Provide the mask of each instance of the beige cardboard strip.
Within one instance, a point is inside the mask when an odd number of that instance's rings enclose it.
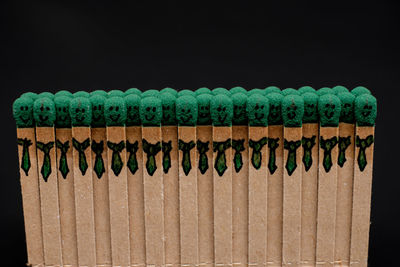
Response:
[[[20,178],[23,206],[25,229],[26,242],[27,246],[28,264],[26,265],[40,266],[44,265],[43,243],[40,199],[39,184],[39,178],[37,162],[35,128],[17,128],[18,148],[18,152],[20,171]],[[25,155],[29,158],[29,167],[24,171],[22,167],[24,152],[29,154]]]
[[[126,267],[130,266],[130,249],[129,226],[128,190],[126,145],[125,143],[126,137],[125,126],[106,127],[107,135],[107,151],[108,167],[109,189],[110,213],[111,240],[112,260],[113,266],[117,266]]]
[[[337,173],[337,191],[336,214],[335,246],[335,266],[350,266],[350,250],[351,228],[352,203],[353,191],[354,163],[354,140],[355,125],[347,123],[339,123],[339,134],[338,147],[339,151]]]
[[[268,131],[268,127],[255,127],[249,126],[249,183],[249,218],[248,225],[249,229],[248,238],[248,251],[249,265],[261,267],[265,265],[266,256],[267,230],[267,178],[268,148],[267,143]]]
[[[61,230],[62,250],[62,259],[64,265],[73,266],[78,266],[77,242],[76,235],[75,199],[74,194],[74,186],[73,165],[72,167],[73,160],[72,149],[73,151],[72,138],[72,133],[71,128],[56,128],[56,152],[58,168],[57,173],[58,178],[59,200]],[[63,167],[66,165],[67,169]]]
[[[317,227],[316,261],[316,266],[332,266],[334,262],[335,236],[336,204],[337,178],[337,169],[338,147],[336,143],[339,132],[339,127],[320,127],[319,171],[318,194],[318,204]],[[327,167],[330,165],[324,165],[325,153],[330,153],[331,159],[331,167]]]
[[[213,198],[213,185],[212,140],[212,126],[197,126],[197,155],[197,159],[198,198],[198,232],[199,262],[205,266],[203,267],[209,267],[213,266],[214,258],[214,221]],[[205,165],[200,168],[201,162],[200,164],[201,158],[205,160]]]
[[[318,165],[319,159],[318,155],[319,151],[319,123],[305,123],[303,126],[303,153],[302,158],[303,162],[302,175],[302,200],[301,233],[301,266],[315,266],[316,254],[317,219],[318,180]]]
[[[91,152],[92,158],[94,205],[94,210],[96,245],[96,259],[97,265],[106,266],[111,266],[112,263],[111,254],[110,210],[108,184],[108,173],[107,144],[106,127],[100,128],[91,128],[91,135],[92,143]],[[96,160],[98,161],[96,166]],[[104,166],[102,168],[98,166]]]
[[[269,153],[268,168],[267,203],[267,265],[276,267],[282,265],[282,229],[283,207],[283,175],[284,167],[283,148],[284,144],[283,133],[283,125],[274,125],[268,127],[268,149]]]
[[[350,256],[351,266],[366,267],[368,260],[368,248],[370,219],[371,197],[373,167],[374,137],[374,127],[365,127],[357,126],[355,131],[356,139],[360,138],[357,146],[357,139],[356,141],[354,163],[353,203],[352,225],[351,236],[351,249]],[[361,160],[365,152],[366,164],[367,165],[359,164],[359,156]]]
[[[62,265],[61,231],[60,226],[60,219],[58,193],[57,169],[56,158],[55,132],[54,127],[37,127],[36,130],[38,167],[39,175],[40,196],[42,220],[42,227],[45,265],[54,266]],[[51,169],[47,172],[45,171],[46,167],[46,162],[48,162]]]
[[[249,170],[248,166],[249,162],[248,139],[248,126],[232,126],[232,147],[233,159],[232,184],[232,201],[233,205],[232,216],[232,220],[233,238],[232,242],[233,250],[233,261],[235,266],[242,267],[247,266],[248,258],[248,201],[249,189],[248,185],[249,181]],[[241,158],[241,164],[236,166],[235,159],[235,154]]]
[[[78,250],[78,256],[79,266],[86,266],[91,267],[96,266],[96,250],[94,216],[93,187],[92,166],[90,143],[91,133],[90,127],[72,127],[72,136],[80,146],[80,153],[76,147],[73,148],[73,163],[74,183],[75,197],[76,219],[77,238]],[[83,168],[81,171],[80,164],[80,159],[79,154],[81,153],[81,159],[84,159],[87,165],[87,169]],[[85,145],[89,142],[89,146]]]
[[[232,266],[232,151],[231,147],[232,127],[213,127],[213,162],[214,196],[214,238],[215,260],[215,264],[221,266]],[[221,176],[218,172],[216,167],[222,168],[220,170]],[[216,163],[223,163],[219,165]]]
[[[144,191],[145,211],[146,252],[146,263],[149,267],[151,265],[155,267],[163,266],[165,264],[164,235],[164,228],[163,205],[164,200],[163,195],[163,181],[162,158],[161,145],[162,147],[161,127],[142,127],[143,149],[143,165],[145,166],[143,169]]]
[[[144,168],[143,162],[142,139],[141,126],[128,126],[126,129],[126,135],[127,145],[131,144],[135,147],[137,143],[136,155],[136,159],[138,167],[136,171],[132,168],[133,172],[128,168],[127,174],[128,180],[128,189],[129,211],[129,220],[130,228],[129,226],[130,242],[130,258],[131,266],[145,266],[146,262],[145,237],[144,208],[143,174]],[[131,152],[134,153],[135,149]],[[127,156],[129,159],[129,154]]]
[[[178,128],[179,156],[179,186],[180,208],[180,225],[181,233],[180,237],[181,243],[181,265],[192,265],[194,266],[198,264],[198,214],[197,191],[197,165],[196,156],[197,152],[196,145],[196,127],[189,127],[181,126]]]
[[[289,142],[284,145],[284,162],[283,183],[283,189],[284,193],[283,198],[283,228],[282,259],[283,265],[298,266],[300,265],[301,226],[301,208],[302,174],[302,155],[303,155],[301,143],[302,137],[302,128],[300,127],[288,128],[290,127],[284,127],[284,143]],[[288,159],[292,159],[296,167],[289,172],[287,167]]]

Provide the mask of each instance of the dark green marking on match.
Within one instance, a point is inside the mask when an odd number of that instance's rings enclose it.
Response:
[[[363,171],[367,165],[367,160],[365,150],[372,145],[374,141],[374,139],[373,135],[369,135],[367,138],[363,139],[361,139],[357,134],[356,139],[356,146],[359,147],[359,153],[357,159],[360,171]]]
[[[219,176],[222,176],[227,168],[225,151],[229,148],[231,147],[231,138],[230,138],[225,141],[219,142],[213,141],[213,151],[218,153],[215,160],[214,167],[216,170]]]
[[[128,156],[127,165],[128,168],[132,174],[133,176],[139,168],[138,167],[138,163],[136,154],[138,150],[138,141],[131,143],[127,140],[126,143],[126,149],[129,154]]]
[[[54,146],[54,142],[53,141],[46,143],[47,144],[38,141],[37,144],[37,148],[43,152],[44,154],[43,163],[40,171],[45,182],[47,182],[47,180],[52,171],[51,164],[50,152],[51,150]]]
[[[118,142],[120,143],[115,143],[108,141],[107,140],[107,144],[108,148],[112,150],[112,155],[111,168],[116,176],[118,176],[119,175],[121,171],[123,166],[123,162],[120,154],[125,147],[125,142],[123,141]]]
[[[327,173],[329,172],[333,164],[332,161],[331,151],[336,145],[338,141],[337,137],[335,136],[329,139],[324,139],[322,135],[320,138],[320,148],[324,150],[323,163],[322,165]]]
[[[301,146],[301,142],[300,140],[296,141],[287,141],[285,138],[284,143],[284,149],[288,150],[288,155],[285,167],[289,175],[290,176],[291,176],[297,167],[296,152],[297,149]]]
[[[189,174],[192,167],[191,166],[190,150],[194,148],[196,144],[194,141],[186,142],[180,139],[178,142],[179,150],[181,150],[183,152],[181,165],[182,163],[182,168],[186,176]]]
[[[56,147],[59,149],[61,153],[59,163],[59,170],[61,173],[64,179],[66,179],[69,172],[69,169],[67,159],[67,153],[70,147],[69,141],[67,141],[63,143],[59,140],[57,138],[56,143]]]
[[[95,154],[94,171],[99,179],[100,179],[105,171],[104,161],[102,155],[102,154],[104,150],[104,143],[103,141],[97,142],[94,139],[92,142],[91,148],[92,150]]]
[[[313,163],[312,154],[312,148],[315,146],[316,142],[316,136],[314,135],[310,138],[302,137],[303,156],[302,160],[305,167],[305,170],[308,171],[311,167]]]
[[[276,150],[279,146],[279,138],[268,138],[269,157],[269,161],[268,166],[270,173],[272,174],[276,171],[277,167],[276,162]]]
[[[20,166],[23,171],[25,172],[26,176],[28,176],[29,170],[31,166],[31,164],[29,152],[29,146],[31,146],[33,144],[31,140],[26,138],[18,138],[18,145],[22,146],[23,149],[22,152],[21,166]]]
[[[233,158],[233,162],[236,173],[238,173],[241,169],[243,165],[242,155],[241,152],[245,151],[244,142],[246,140],[242,139],[237,139],[239,140],[232,139],[232,147],[235,151]]]
[[[209,141],[203,142],[201,140],[197,140],[197,142],[196,146],[199,154],[199,158],[198,167],[201,173],[201,174],[205,174],[205,173],[208,169],[209,168],[207,155],[206,152],[209,151]]]
[[[261,149],[266,145],[268,140],[267,137],[262,137],[260,140],[256,141],[255,141],[251,139],[249,141],[249,147],[253,149],[252,152],[251,161],[253,166],[256,170],[260,169],[262,162],[262,156]]]
[[[172,150],[172,142],[171,140],[167,142],[162,141],[163,162],[163,172],[167,174],[171,166],[171,158],[170,153]]]
[[[146,168],[149,175],[152,176],[156,170],[157,169],[155,156],[156,156],[158,152],[160,152],[162,148],[160,142],[155,143],[157,144],[152,144],[147,141],[147,140],[144,139],[142,140],[143,144],[143,150],[146,154],[147,155]]]
[[[349,136],[345,137],[339,136],[338,146],[339,150],[338,159],[338,165],[341,167],[343,167],[345,162],[347,161],[345,151],[346,153],[346,149],[350,146],[351,142],[351,137]]]
[[[81,143],[74,138],[72,139],[73,147],[78,151],[79,155],[79,159],[78,160],[79,164],[79,168],[83,176],[85,174],[88,167],[87,159],[86,158],[85,151],[90,145],[90,139],[88,138]]]

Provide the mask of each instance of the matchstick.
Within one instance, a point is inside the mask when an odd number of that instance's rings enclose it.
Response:
[[[13,102],[13,115],[16,122],[17,130],[17,134],[18,154],[20,170],[20,178],[23,206],[27,251],[28,261],[27,265],[38,266],[44,266],[43,246],[42,225],[39,189],[39,178],[37,162],[36,146],[35,125],[33,114],[33,109],[34,101],[26,94]]]
[[[73,158],[72,153],[72,138],[71,121],[69,112],[69,108],[71,97],[65,96],[56,96],[54,100],[56,111],[56,119],[55,123],[56,129],[56,154],[57,158],[59,201],[62,250],[62,260],[64,265],[77,266],[78,262],[77,248],[76,229],[75,201],[74,192],[74,179],[72,167]]]
[[[38,171],[40,172],[39,179],[40,198],[42,223],[43,242],[44,254],[44,263],[49,266],[62,264],[62,254],[61,241],[60,220],[58,190],[57,171],[54,124],[56,117],[54,102],[49,98],[43,97],[37,99],[34,103],[34,116],[36,123],[36,139]]]
[[[368,260],[368,248],[370,217],[371,194],[373,167],[374,135],[374,128],[377,111],[377,105],[376,98],[368,94],[359,95],[355,100],[355,117],[356,121],[355,140],[354,178],[353,189],[353,207],[352,222],[351,239],[350,262],[351,266],[355,266],[366,267]]]
[[[301,224],[301,207],[302,173],[302,149],[301,145],[302,133],[302,119],[304,112],[304,106],[303,97],[296,95],[286,95],[282,101],[282,114],[284,126],[284,153],[285,169],[283,175],[283,204],[282,255],[282,265],[300,266]]]
[[[341,105],[340,99],[336,96],[331,94],[323,94],[318,101],[318,107],[320,119],[320,134],[319,157],[318,188],[317,232],[316,255],[316,266],[332,266],[334,263],[335,237],[336,203],[337,181],[337,169],[338,149],[337,144],[339,132],[339,121]]]
[[[218,94],[211,99],[211,114],[213,125],[213,157],[214,201],[214,239],[215,261],[215,265],[224,266],[230,266],[232,263],[232,166],[232,151],[231,147],[232,133],[232,129],[231,125],[232,121],[233,107],[232,100],[224,94]]]
[[[70,112],[72,128],[73,162],[74,187],[75,195],[76,223],[76,228],[78,251],[78,261],[80,266],[96,266],[96,252],[94,214],[93,183],[92,168],[88,167],[92,165],[90,143],[91,145],[91,131],[90,126],[92,118],[91,102],[88,98],[78,97],[71,100],[70,105]]]
[[[188,95],[177,97],[176,104],[176,114],[178,125],[179,171],[180,225],[181,233],[180,237],[181,245],[181,265],[198,265],[198,214],[197,189],[196,134],[196,126],[198,111],[197,101],[195,97]]]
[[[268,136],[268,124],[269,102],[265,96],[255,93],[248,98],[247,103],[247,112],[249,124],[248,130],[249,162],[248,166],[249,170],[249,179],[248,184],[249,190],[248,205],[249,209],[248,214],[248,249],[249,266],[265,266],[267,246],[267,187],[268,174],[267,170],[268,158],[268,148],[267,144]]]

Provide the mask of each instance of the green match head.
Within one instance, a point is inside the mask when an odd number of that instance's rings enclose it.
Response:
[[[140,115],[143,127],[144,126],[160,126],[160,125],[162,118],[162,107],[161,100],[158,98],[153,96],[149,96],[141,99],[140,110]]]
[[[278,87],[274,86],[270,86],[264,89],[264,95],[266,95],[272,93],[277,93],[281,94],[281,90]]]
[[[78,97],[82,97],[89,98],[90,96],[90,95],[88,92],[84,91],[79,91],[74,93],[73,92],[73,96],[74,98]]]
[[[124,98],[115,96],[107,99],[106,100],[104,104],[104,113],[106,124],[106,126],[121,126],[125,125],[127,115],[127,111],[125,103]]]
[[[108,92],[108,96],[109,98],[114,97],[119,97],[123,98],[125,95],[125,93],[123,91],[119,90],[112,90]]]
[[[99,95],[100,95],[107,98],[108,97],[108,93],[106,91],[102,90],[96,90],[92,92],[91,91],[90,96]]]
[[[341,106],[341,104],[340,100],[336,95],[332,94],[326,94],[319,97],[318,106],[319,113],[320,119],[320,125],[323,127],[333,127],[338,126],[339,122]]]
[[[327,87],[324,87],[320,88],[317,92],[317,94],[320,96],[327,94],[331,94],[333,95],[336,93],[333,90],[333,89]]]
[[[231,96],[231,93],[226,88],[218,87],[220,88],[216,88],[212,90],[212,94],[216,95],[223,94],[221,95]]]
[[[292,88],[287,88],[281,91],[284,96],[293,95],[300,95],[300,92],[299,91]]]
[[[233,95],[237,93],[241,93],[246,95],[247,94],[247,90],[242,87],[236,86],[238,87],[234,87],[229,90],[231,93]]]
[[[38,94],[31,92],[28,92],[21,94],[20,98],[21,97],[26,97],[30,98],[34,101],[38,98]]]
[[[296,95],[287,95],[289,96],[285,96],[282,100],[282,115],[283,123],[285,127],[301,127],[302,125],[302,120],[304,113],[304,102],[303,97]]]
[[[213,98],[213,95],[206,93],[205,94],[201,94],[196,97],[198,105],[198,119],[197,124],[200,125],[211,125],[212,121],[211,119],[210,106],[211,99]]]
[[[194,91],[187,89],[183,89],[185,90],[182,90],[178,92],[178,97],[182,96],[186,96],[186,95],[195,97],[196,96],[195,92],[192,92]]]
[[[16,126],[19,128],[27,128],[34,127],[34,121],[33,112],[34,100],[29,97],[24,96],[19,98],[14,101],[13,106],[13,115],[16,122]]]
[[[133,94],[136,95],[140,96],[142,93],[139,89],[135,88],[129,88],[131,89],[126,90],[124,94],[125,94],[125,96]]]
[[[219,94],[217,95],[212,97],[210,106],[211,114],[212,121],[214,126],[231,126],[232,124],[233,112],[233,104],[231,98],[226,96],[227,95]]]
[[[50,92],[43,92],[39,94],[38,95],[37,99],[38,98],[46,97],[52,100],[54,99],[54,94]]]
[[[254,94],[250,96],[249,96],[247,100],[247,105],[246,109],[248,118],[249,125],[252,126],[267,126],[268,124],[269,106],[269,101],[267,97],[260,94]]]
[[[178,96],[178,93],[175,89],[167,87],[167,88],[162,89],[160,92],[161,93],[169,93],[176,97]]]
[[[143,98],[150,97],[154,97],[159,98],[160,92],[156,90],[152,89],[148,90],[147,90],[143,92],[142,91],[141,97]]]
[[[316,90],[310,86],[303,86],[298,89],[298,90],[300,94],[309,93],[316,93]]]
[[[70,106],[70,112],[71,122],[72,126],[86,126],[84,127],[90,126],[92,118],[92,113],[91,102],[89,98],[83,97],[78,97],[71,99]]]
[[[125,95],[124,99],[127,111],[126,120],[126,126],[139,126],[141,125],[140,116],[140,107],[141,97],[135,94],[130,94],[126,96]]]
[[[176,125],[176,98],[173,94],[166,92],[165,92],[160,95],[160,98],[162,106],[162,122],[161,120],[162,125]]]
[[[375,97],[369,94],[362,94],[364,95],[357,96],[355,100],[355,114],[356,122],[358,126],[374,126],[377,114],[377,101]]]
[[[355,96],[352,94],[348,92],[342,92],[337,95],[341,102],[341,108],[339,121],[342,122],[350,123],[354,123],[354,106]]]
[[[247,95],[250,96],[254,95],[255,94],[261,95],[265,95],[265,90],[260,89],[256,88],[253,88],[255,89],[250,89],[252,90],[248,91]]]
[[[271,125],[281,125],[282,123],[282,111],[281,107],[282,105],[283,95],[280,93],[270,93],[265,96],[268,98],[269,102],[269,107],[268,124]]]
[[[371,91],[365,87],[361,86],[359,86],[357,87],[352,90],[351,89],[351,93],[355,95],[356,97],[364,94],[371,94]]]
[[[248,123],[246,107],[247,105],[247,95],[243,93],[236,93],[231,96],[233,107],[233,116],[232,123],[235,125],[247,125]]]
[[[195,92],[196,96],[204,94],[212,94],[212,93],[210,89],[205,87],[200,87],[202,88],[198,88]]]
[[[41,127],[49,127],[53,126],[56,119],[55,105],[52,99],[51,99],[47,97],[41,97],[36,100],[35,101],[33,107],[33,113],[36,124],[36,126]]]
[[[66,96],[72,98],[73,96],[74,95],[70,92],[66,90],[60,90],[62,91],[57,91],[59,92],[55,93],[54,97]]]
[[[304,109],[303,122],[306,123],[317,123],[318,121],[318,104],[319,96],[316,94],[312,92],[307,92],[303,94],[302,94],[304,102]]]
[[[192,96],[186,95],[177,98],[176,103],[176,117],[179,125],[184,126],[195,126],[197,122],[198,112],[198,107],[196,98]]]
[[[349,91],[346,87],[338,85],[338,86],[333,87],[332,89],[334,92],[334,94],[339,95],[340,93],[349,92]]]
[[[105,96],[98,94],[94,94],[96,95],[92,95],[89,99],[91,103],[92,116],[91,125],[93,127],[105,127],[104,107],[104,104],[107,98]]]
[[[70,128],[71,126],[71,119],[69,109],[70,105],[71,97],[64,95],[60,95],[62,96],[57,96],[54,98],[54,102],[56,111],[56,117],[55,126],[58,128]]]

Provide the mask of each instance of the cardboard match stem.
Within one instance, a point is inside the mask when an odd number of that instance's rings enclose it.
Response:
[[[95,233],[94,216],[93,185],[92,168],[88,166],[92,166],[91,153],[90,147],[83,146],[81,147],[83,151],[79,152],[74,146],[73,151],[73,163],[74,183],[75,197],[76,219],[77,238],[78,250],[78,260],[80,266],[96,266],[96,254]],[[90,127],[72,127],[72,136],[78,143],[86,145],[88,139],[90,145],[91,131]],[[87,165],[87,169],[82,168],[85,161]],[[81,158],[79,155],[81,152]],[[83,173],[82,170],[86,170]]]
[[[215,260],[215,264],[221,266],[230,266],[232,263],[232,150],[230,146],[221,153],[225,156],[226,162],[226,168],[221,176],[215,167],[220,152],[217,149],[213,154],[213,164],[214,196],[214,238]],[[222,126],[213,126],[213,142],[230,142],[232,135],[232,127]]]
[[[78,266],[77,242],[76,235],[76,221],[75,208],[74,185],[74,179],[72,167],[73,159],[72,133],[71,128],[56,128],[56,153],[58,166],[57,170],[59,197],[60,221],[61,229],[62,251],[63,265]]]
[[[145,215],[146,247],[146,265],[149,266],[159,267],[165,264],[164,236],[163,195],[163,180],[162,159],[161,144],[162,146],[161,127],[142,127],[142,133],[143,145],[146,141],[151,148],[148,153],[143,147],[144,152],[143,157],[143,169],[144,191]],[[158,152],[153,152],[156,148]]]
[[[188,126],[178,126],[179,158],[179,187],[180,209],[180,225],[181,233],[180,237],[181,243],[181,265],[198,265],[198,215],[197,192],[197,163],[196,158],[197,150],[195,146],[196,142],[196,127]],[[190,158],[190,162],[188,162],[188,155]]]
[[[317,235],[316,252],[316,266],[332,266],[334,261],[335,237],[336,204],[337,180],[337,169],[338,147],[334,140],[339,134],[339,127],[320,127],[319,171],[318,180],[319,178],[318,187]],[[324,140],[331,143],[326,145],[324,150]],[[331,160],[330,166],[328,158],[330,154]]]
[[[370,220],[371,197],[373,164],[374,140],[369,146],[365,148],[355,147],[354,168],[353,199],[353,206],[351,239],[350,262],[351,266],[366,267],[368,260],[368,252]],[[366,126],[362,127],[357,125],[355,132],[355,136],[365,140],[368,136],[372,136],[374,139],[374,132],[375,128]],[[366,165],[360,165],[362,157],[363,155],[363,149],[365,154]]]
[[[111,239],[112,261],[113,266],[130,266],[130,250],[129,227],[128,191],[126,146],[125,141],[126,139],[125,126],[113,126],[111,127],[106,127],[107,135],[107,151],[108,167],[109,189],[110,213]]]
[[[21,139],[28,143],[24,145],[18,145],[18,154],[20,170],[20,178],[23,206],[26,242],[27,246],[28,265],[37,266],[43,266],[44,264],[43,241],[42,230],[41,207],[39,189],[39,179],[37,160],[36,143],[35,128],[17,128],[17,138],[21,140]],[[29,161],[28,168],[26,168],[26,172],[22,169],[24,157],[24,152]]]
[[[338,141],[339,151],[337,173],[337,192],[336,215],[335,246],[335,265],[344,266],[349,266],[350,260],[351,223],[353,190],[354,164],[354,148],[355,150],[354,141],[355,125],[353,124],[341,122],[339,125],[339,143]],[[348,147],[343,146],[341,149],[342,143]],[[349,142],[344,143],[345,140]],[[341,158],[341,152],[343,156]]]
[[[206,267],[210,267],[214,266],[214,230],[213,191],[213,183],[212,140],[212,126],[197,125],[197,140],[207,144],[208,149],[203,156],[199,152],[196,159],[198,166],[200,163],[200,158],[206,156],[207,164],[204,168],[204,173],[197,167],[198,191],[198,236],[199,258],[199,263]],[[199,142],[197,146],[198,151],[204,149],[199,147]]]
[[[285,167],[283,175],[283,220],[282,239],[283,237],[282,246],[282,264],[284,265],[299,266],[300,262],[301,228],[301,202],[302,180],[302,160],[303,150],[301,146],[302,134],[302,127],[284,127],[284,140],[288,142],[300,142],[300,145],[291,153],[295,158],[288,157],[290,153],[288,149],[284,149],[284,161]],[[294,161],[296,167],[290,174],[286,167],[288,163],[288,158]]]
[[[233,253],[233,264],[238,267],[243,267],[247,266],[248,260],[248,201],[249,189],[248,185],[249,181],[249,170],[248,166],[249,162],[248,139],[248,126],[240,126],[232,125],[232,142],[240,143],[240,151],[239,151],[241,159],[241,165],[234,167],[232,174],[232,200],[233,204],[232,217],[233,241],[232,239]],[[233,157],[235,157],[235,147],[232,148]],[[234,159],[233,162],[236,164]]]
[[[135,144],[137,142],[136,158],[138,167],[134,174],[128,169],[128,190],[129,212],[129,222],[130,226],[129,230],[130,238],[130,258],[131,266],[141,267],[146,265],[145,235],[144,206],[144,202],[143,173],[145,169],[143,164],[142,137],[141,126],[126,126],[126,137],[127,143]]]
[[[319,160],[318,156],[319,148],[319,123],[303,123],[303,153],[302,157],[303,162],[302,175],[302,201],[301,232],[301,266],[315,266],[315,256],[317,229],[317,210],[318,188],[318,164]],[[304,164],[304,160],[308,165]]]

